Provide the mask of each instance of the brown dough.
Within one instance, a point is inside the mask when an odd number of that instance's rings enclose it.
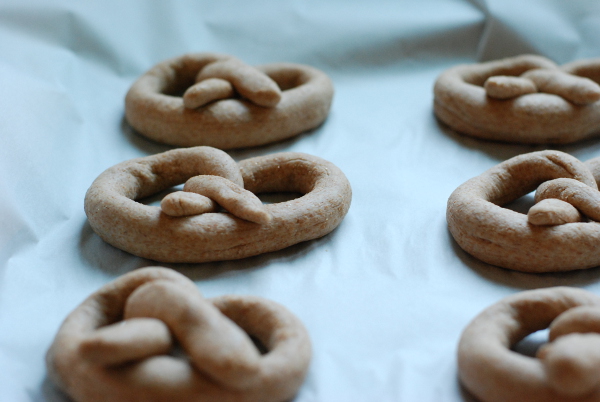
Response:
[[[49,377],[77,402],[139,401],[224,402],[283,402],[293,397],[303,382],[310,361],[311,345],[305,328],[295,316],[279,304],[254,296],[223,296],[207,300],[202,297],[194,283],[175,271],[158,267],[150,267],[131,272],[106,285],[89,297],[65,319],[48,352],[46,359]],[[255,337],[268,351],[262,355],[249,336]],[[185,353],[186,357],[171,353],[176,342]]]
[[[305,65],[286,63],[278,63],[252,67],[231,56],[207,53],[189,54],[159,63],[139,78],[128,91],[125,101],[125,111],[127,120],[138,132],[158,142],[185,147],[203,145],[226,149],[256,146],[285,139],[319,126],[328,115],[333,95],[333,85],[328,76],[319,70]]]
[[[447,206],[447,220],[450,231],[460,247],[478,259],[497,266],[527,272],[543,272],[566,271],[600,266],[600,223],[593,220],[600,220],[600,210],[597,206],[600,202],[597,181],[600,177],[599,157],[584,163],[565,153],[557,151],[540,151],[514,157],[492,168],[458,187],[449,198]],[[529,216],[501,207],[537,188],[536,199],[539,203],[530,212]],[[593,221],[577,221],[581,213]],[[563,203],[541,201],[559,198]]]
[[[483,139],[521,143],[570,143],[600,134],[600,59],[581,60],[560,67],[544,57],[531,55],[520,56],[476,64],[456,66],[442,73],[434,85],[434,112],[439,119],[456,131]]]
[[[600,402],[600,334],[596,330],[600,328],[599,321],[592,328],[578,326],[582,315],[586,318],[600,319],[600,297],[584,290],[564,287],[556,287],[521,292],[508,297],[489,307],[477,316],[466,328],[461,337],[458,348],[459,377],[464,386],[482,402],[503,402],[524,401],[547,402]],[[550,342],[539,349],[537,358],[525,356],[511,350],[513,346],[528,335],[551,326]]]
[[[320,158],[300,153],[287,152],[252,158],[237,163],[224,152],[210,147],[196,147],[185,149],[178,149],[155,155],[126,161],[106,170],[93,183],[86,194],[85,210],[92,228],[107,242],[121,249],[141,257],[164,262],[183,262],[194,263],[238,259],[282,249],[297,243],[321,237],[329,233],[339,225],[349,209],[351,200],[351,187],[344,174],[335,165]],[[176,200],[166,207],[166,212],[158,207],[144,205],[135,201],[187,181],[188,191],[194,191],[193,201],[187,196],[172,195]],[[286,202],[263,205],[254,194],[262,192],[297,192],[305,195]],[[228,211],[186,216],[188,212],[214,211],[214,205],[205,200],[207,194]],[[206,182],[216,182],[203,192],[199,183]],[[211,180],[210,175],[221,178]]]

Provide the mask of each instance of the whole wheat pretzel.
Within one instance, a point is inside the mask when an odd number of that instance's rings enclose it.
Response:
[[[159,63],[139,78],[130,88],[125,98],[125,111],[128,122],[140,133],[156,141],[177,146],[190,146],[205,145],[225,149],[255,146],[285,139],[316,127],[324,121],[328,114],[333,95],[333,86],[328,76],[319,70],[305,65],[286,63],[278,63],[252,67],[231,56],[207,53],[186,54],[186,55]]]
[[[458,187],[449,198],[447,206],[447,219],[450,232],[461,248],[477,258],[491,264],[520,271],[535,272],[565,271],[600,266],[600,222],[600,197],[597,182],[600,178],[600,158],[595,158],[584,163],[565,153],[557,151],[541,151],[516,156],[492,168]],[[536,189],[535,205],[525,215],[502,206]]]
[[[95,180],[86,193],[85,210],[92,228],[107,242],[116,247],[141,257],[164,262],[202,262],[243,258],[281,249],[300,242],[321,237],[335,229],[349,210],[351,199],[351,187],[343,172],[333,164],[320,158],[302,153],[287,152],[247,159],[237,163],[223,151],[208,147],[196,147],[168,151],[164,153],[123,162],[108,169]],[[289,201],[265,205],[253,194],[264,192],[296,192],[304,195]],[[136,201],[185,182],[184,191],[172,193],[163,199],[160,207],[145,205]]]
[[[458,346],[458,363],[460,379],[467,389],[483,402],[535,401],[540,402],[596,402],[600,400],[600,296],[580,289],[564,287],[555,287],[521,292],[503,299],[480,313],[464,330]],[[549,342],[539,349],[536,358],[524,356],[510,349],[530,333],[550,327]]]
[[[523,143],[571,143],[600,133],[600,59],[580,60],[560,67],[544,57],[531,55],[520,56],[476,64],[456,66],[442,73],[434,85],[434,112],[440,120],[455,130],[475,137],[492,140]]]
[[[65,319],[47,354],[46,360],[49,377],[77,402],[125,401],[282,402],[291,398],[302,384],[310,362],[311,348],[309,337],[302,323],[289,311],[277,303],[255,296],[223,296],[211,299],[204,299],[193,282],[173,270],[153,266],[129,273],[106,285],[90,296]],[[251,336],[267,351],[263,353],[254,345]],[[186,356],[173,352],[178,344]]]

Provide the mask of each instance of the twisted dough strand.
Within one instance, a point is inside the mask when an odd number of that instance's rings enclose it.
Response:
[[[515,57],[469,65],[460,65],[443,72],[438,78],[434,86],[434,112],[441,121],[457,131],[479,138],[499,141],[525,143],[571,143],[600,133],[600,59],[583,60],[560,67],[544,57],[532,55],[522,55]]]
[[[600,257],[597,251],[600,247],[600,223],[593,221],[582,221],[580,213],[593,220],[600,218],[597,206],[600,196],[594,175],[600,172],[597,159],[584,163],[569,155],[558,151],[540,151],[514,157],[492,168],[458,187],[449,198],[447,208],[447,220],[450,231],[460,247],[480,260],[503,267],[528,272],[542,272],[563,271],[600,266]],[[532,208],[528,216],[502,207],[537,188],[536,201],[542,201]]]
[[[231,83],[232,87],[244,98],[259,106],[268,107],[274,107],[280,102],[282,94],[280,89],[275,81],[265,74],[252,66],[247,65],[241,61],[233,58],[229,58],[211,63],[199,71],[196,77],[196,83],[201,83],[207,79],[219,79]]]
[[[137,270],[118,278],[91,295],[66,318],[47,354],[48,373],[53,381],[77,402],[130,401],[279,402],[290,399],[302,384],[310,360],[311,348],[307,333],[300,321],[282,306],[261,298],[249,296],[225,296],[208,300],[204,299],[191,281],[174,271],[158,267]],[[180,345],[187,357],[170,354],[176,342]],[[262,355],[250,339],[250,334],[267,349]]]
[[[463,331],[458,348],[458,363],[461,382],[482,402],[535,401],[540,402],[594,402],[600,400],[600,332],[600,320],[600,297],[580,289],[561,287],[556,287],[522,292],[505,298],[484,310]],[[511,350],[514,345],[529,334],[550,327],[550,342],[538,350],[537,358],[526,357]],[[594,320],[593,324],[580,325],[588,320]]]
[[[281,249],[300,242],[323,236],[337,227],[349,209],[351,198],[351,187],[344,174],[334,165],[320,158],[300,153],[282,153],[248,159],[236,164],[225,152],[207,147],[171,150],[161,154],[127,161],[108,169],[97,178],[86,193],[85,210],[92,228],[107,242],[121,249],[142,257],[164,262],[200,262],[237,259]],[[187,181],[184,191],[171,194],[160,208],[141,204],[136,201]],[[264,206],[255,195],[262,192],[294,192],[303,194],[300,198]],[[219,213],[215,202],[228,210]],[[212,199],[194,192],[209,195]]]
[[[187,180],[184,186],[184,191],[171,193],[161,201],[161,210],[171,216],[188,216],[218,211],[218,204],[235,216],[248,221],[263,224],[268,224],[272,218],[258,197],[251,192],[223,177],[207,175],[198,175]]]
[[[231,56],[207,53],[188,54],[159,63],[139,78],[130,88],[125,99],[125,112],[127,120],[139,133],[153,140],[171,145],[187,147],[203,145],[226,149],[256,146],[282,140],[319,126],[328,115],[333,95],[333,85],[328,76],[321,71],[305,65],[286,63],[277,63],[252,67]]]

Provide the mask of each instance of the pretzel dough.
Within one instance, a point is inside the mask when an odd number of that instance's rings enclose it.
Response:
[[[460,380],[470,392],[483,402],[502,402],[525,401],[548,402],[596,402],[600,400],[600,297],[584,290],[564,287],[557,287],[522,292],[508,297],[486,309],[469,324],[462,334],[458,348],[458,363]],[[531,333],[550,327],[550,342],[538,350],[537,358],[527,357],[511,350],[514,345]]]
[[[49,377],[77,402],[129,401],[234,402],[282,402],[290,399],[302,384],[310,362],[311,348],[307,332],[301,322],[282,305],[254,296],[223,296],[205,300],[194,284],[182,275],[166,268],[150,267],[129,273],[106,285],[89,297],[66,318],[48,352],[46,359]],[[262,355],[249,336],[255,337],[267,351]],[[175,343],[179,345],[187,357],[173,353]]]
[[[455,130],[479,138],[508,142],[527,143],[570,143],[600,134],[600,59],[581,60],[561,67],[541,56],[522,55],[516,57],[469,65],[460,65],[443,72],[438,78],[434,87],[434,112],[440,120]]]
[[[540,151],[514,157],[492,168],[458,187],[449,198],[447,208],[447,220],[450,231],[457,243],[468,253],[485,262],[506,268],[529,272],[541,272],[564,271],[594,267],[600,265],[600,210],[600,197],[597,182],[600,177],[600,157],[584,163],[569,155],[558,151]],[[501,207],[537,188],[535,205],[526,215]],[[581,214],[585,215],[590,221],[582,218]]]
[[[92,228],[107,242],[116,247],[141,257],[164,262],[200,262],[239,259],[285,248],[294,244],[324,236],[338,226],[349,209],[351,198],[351,187],[344,174],[335,165],[320,158],[300,153],[287,152],[252,158],[237,163],[223,151],[208,147],[196,147],[185,149],[178,149],[155,155],[126,161],[106,170],[93,183],[86,194],[85,210]],[[264,206],[254,194],[263,192],[297,192],[305,195],[289,201]],[[162,208],[144,205],[136,201],[187,181],[183,191],[172,194],[163,199]],[[218,212],[218,206],[225,208],[227,212]]]
[[[319,126],[328,115],[333,95],[333,86],[326,74],[310,66],[288,63],[278,63],[252,67],[230,56],[206,53],[186,55],[159,63],[139,78],[128,91],[125,101],[125,111],[127,120],[138,132],[158,142],[184,147],[204,145],[225,149],[256,146],[285,139]]]

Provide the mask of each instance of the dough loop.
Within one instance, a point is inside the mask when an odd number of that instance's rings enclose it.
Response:
[[[508,297],[486,309],[473,320],[464,331],[459,342],[458,355],[459,377],[467,389],[483,402],[535,401],[540,402],[596,402],[600,400],[600,296],[580,289],[564,287],[556,287],[522,292]],[[536,358],[524,356],[510,349],[529,334],[550,327],[549,342],[539,349]]]
[[[183,262],[194,263],[223,260],[239,259],[285,248],[294,244],[324,236],[337,227],[348,211],[351,200],[351,186],[342,171],[331,163],[320,158],[302,153],[286,152],[247,159],[237,163],[223,151],[208,147],[196,147],[168,151],[164,153],[123,162],[108,169],[95,180],[86,193],[85,210],[92,228],[102,239],[116,247],[141,257],[164,262]],[[265,205],[254,194],[266,192],[288,192],[304,194],[300,197],[289,201]],[[145,205],[136,201],[185,182],[184,190],[170,194],[163,199],[160,207]]]
[[[514,157],[492,168],[458,187],[449,198],[447,206],[447,219],[450,232],[461,248],[478,259],[497,266],[527,272],[541,272],[566,271],[600,266],[600,195],[597,182],[600,178],[600,157],[584,163],[565,153],[557,151],[540,151]],[[501,207],[536,189],[535,204],[526,215]]]
[[[193,282],[174,271],[164,268],[152,267],[137,270],[125,275],[106,285],[89,297],[66,318],[48,352],[46,360],[49,375],[56,384],[78,402],[123,401],[283,402],[293,397],[303,382],[310,362],[311,348],[309,337],[302,323],[289,311],[277,303],[254,296],[223,296],[211,299],[204,299]],[[255,345],[251,336],[267,351],[263,355]],[[177,352],[175,344],[183,351]]]
[[[434,112],[440,120],[455,130],[478,138],[508,142],[527,143],[570,143],[600,134],[600,59],[582,60],[560,66],[542,56],[522,55],[516,57],[469,65],[460,65],[443,72],[438,78],[434,87]]]
[[[198,53],[186,55],[159,63],[139,78],[128,91],[125,101],[125,112],[128,122],[139,132],[152,140],[172,145],[185,147],[203,145],[226,149],[256,146],[285,139],[314,128],[321,124],[328,115],[333,95],[333,86],[328,76],[319,70],[305,65],[286,63],[278,63],[252,67],[230,56],[206,53]]]

